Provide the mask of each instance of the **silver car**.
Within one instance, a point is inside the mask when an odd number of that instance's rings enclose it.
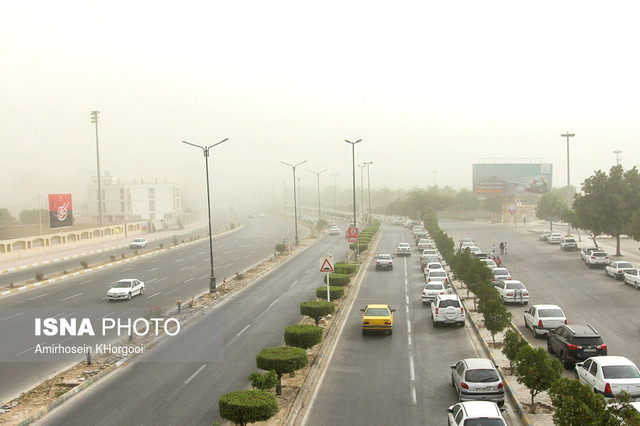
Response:
[[[442,281],[434,281],[426,284],[422,292],[421,297],[423,304],[428,304],[433,302],[439,294],[440,295],[451,294],[452,290],[450,286],[446,283]]]
[[[505,391],[504,384],[499,375],[496,367],[490,359],[482,358],[469,358],[458,361],[456,364],[451,366],[451,381],[458,394],[460,402],[465,401],[483,400],[496,402],[499,406],[503,406],[505,401]]]

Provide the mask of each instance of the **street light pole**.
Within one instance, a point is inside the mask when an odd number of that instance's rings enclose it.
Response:
[[[569,144],[570,138],[575,136],[576,135],[567,131],[565,134],[561,134],[561,137],[566,137],[567,157],[567,204],[568,202],[567,208],[571,208],[572,206],[571,198],[570,177],[570,157]]]
[[[370,182],[370,171],[369,166],[374,163],[372,162],[367,162],[363,163],[367,166],[367,171],[368,191],[368,210],[369,222],[371,222],[372,216],[371,207],[371,203]]]
[[[99,153],[98,130],[98,117],[99,111],[91,111],[91,123],[95,123],[96,145],[97,171],[98,187],[98,209],[99,213],[100,227],[104,227],[102,204],[101,179],[100,166]]]
[[[337,216],[337,176],[340,174],[334,173],[331,174],[334,176],[334,216]]]
[[[327,171],[327,169],[321,170],[323,171],[318,172],[310,170],[311,172],[316,174],[317,176],[317,182],[318,202],[318,220],[320,223],[321,217],[321,209],[320,190],[320,183],[319,178],[320,174],[326,171]]]
[[[306,162],[306,160],[298,163],[294,165],[280,161],[283,164],[291,167],[293,172],[293,176],[294,198],[294,213],[295,233],[295,245],[299,245],[298,232],[298,227],[297,223],[298,219],[297,212],[297,206],[296,183],[296,167]]]
[[[219,142],[208,146],[201,146],[185,141],[181,141],[184,143],[202,149],[205,159],[206,177],[208,212],[208,219],[210,254],[210,275],[209,290],[211,294],[217,292],[216,283],[216,279],[214,269],[212,238],[212,224],[211,207],[210,196],[209,173],[208,161],[210,148],[214,147],[228,140],[228,137]]]
[[[363,176],[364,164],[361,165],[359,164],[357,165],[360,170],[361,178],[361,205],[360,209],[361,213],[361,221],[364,221],[364,197],[363,180]]]
[[[352,148],[352,173],[353,181],[352,185],[353,189],[353,216],[354,222],[353,224],[354,228],[357,228],[356,209],[356,195],[355,172],[355,144],[356,144],[362,141],[362,139],[358,139],[357,141],[353,142],[345,139],[345,142],[351,144]],[[356,253],[358,253],[358,244],[355,243]]]

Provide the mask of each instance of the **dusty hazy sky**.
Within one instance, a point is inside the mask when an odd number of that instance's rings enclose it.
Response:
[[[566,185],[566,141],[559,135],[567,130],[577,134],[571,141],[571,182],[578,184],[597,169],[608,170],[615,162],[617,149],[626,169],[640,163],[638,26],[636,2],[392,1],[199,1],[165,2],[0,0],[0,38],[2,42],[0,133],[2,139],[0,207],[31,208],[37,193],[71,192],[84,200],[87,181],[96,171],[95,135],[89,112],[99,110],[101,168],[122,179],[169,180],[194,187],[203,184],[204,162],[200,152],[181,143],[212,144],[228,136],[229,141],[213,149],[211,161],[214,194],[269,192],[291,176],[291,170],[279,163],[308,160],[299,170],[310,186],[316,179],[307,170],[329,169],[322,176],[322,186],[333,186],[332,173],[338,173],[338,187],[351,187],[351,148],[343,139],[364,139],[356,148],[356,162],[371,161],[371,187],[405,188],[432,185],[436,171],[436,184],[471,188],[472,164],[486,158],[537,159],[554,164],[554,187]]]

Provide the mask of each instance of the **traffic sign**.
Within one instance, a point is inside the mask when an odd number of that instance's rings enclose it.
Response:
[[[320,270],[320,272],[334,272],[334,269],[330,262],[328,258],[325,258]]]
[[[348,238],[349,242],[357,242],[358,240],[358,231],[359,231],[357,227],[349,227],[347,231],[348,233]]]

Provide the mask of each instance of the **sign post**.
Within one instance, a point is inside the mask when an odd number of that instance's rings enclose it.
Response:
[[[333,261],[333,257],[330,253],[327,258],[325,258],[320,269],[320,272],[325,272],[326,274],[327,288],[327,301],[330,302],[330,282],[329,273],[335,272],[331,262]]]

